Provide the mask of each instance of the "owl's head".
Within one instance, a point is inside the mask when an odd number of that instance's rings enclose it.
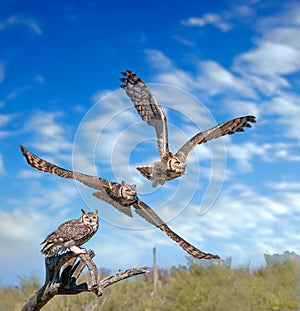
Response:
[[[183,174],[185,170],[185,163],[181,162],[179,158],[175,155],[171,153],[170,152],[170,156],[167,163],[168,165],[168,170],[173,172]]]
[[[125,181],[122,181],[120,190],[121,194],[121,197],[128,203],[132,203],[136,201],[137,197],[136,189],[136,185],[134,184],[131,185],[126,183]]]
[[[93,227],[94,230],[97,230],[98,228],[99,219],[98,214],[98,210],[96,210],[93,212],[88,212],[83,209],[81,209],[82,213],[81,220],[84,224],[88,226]]]

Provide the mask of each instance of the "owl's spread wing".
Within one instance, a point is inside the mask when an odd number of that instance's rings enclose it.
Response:
[[[104,188],[102,187],[109,188],[110,186],[110,182],[104,179],[97,177],[65,169],[62,168],[35,155],[30,152],[24,147],[20,145],[21,150],[29,165],[41,171],[57,175],[61,177],[66,178],[74,179],[79,181],[87,186],[100,190]]]
[[[93,195],[96,198],[104,201],[110,204],[115,207],[118,211],[125,213],[127,216],[132,217],[132,214],[130,206],[125,206],[121,204],[115,200],[110,197],[105,191],[101,190],[100,191],[94,192]]]
[[[205,131],[198,133],[182,146],[176,154],[180,158],[185,160],[190,152],[193,150],[196,145],[207,142],[208,141],[225,135],[229,135],[233,134],[237,132],[244,132],[244,127],[250,128],[252,127],[250,123],[255,123],[257,119],[253,116],[242,116],[244,117],[239,117],[223,123]]]
[[[130,207],[123,206],[116,201],[109,197],[109,195],[105,192],[105,188],[111,188],[112,183],[104,179],[97,177],[65,169],[62,168],[39,157],[31,153],[24,147],[20,146],[21,150],[27,161],[31,166],[41,171],[58,175],[59,177],[74,179],[79,181],[85,185],[99,190],[100,191],[92,194],[97,198],[106,201],[112,205],[120,211],[124,212],[127,216],[133,217],[131,212]]]
[[[139,215],[150,223],[157,227],[167,234],[167,236],[178,244],[185,251],[190,255],[196,258],[201,259],[201,258],[208,259],[219,259],[219,256],[208,253],[203,252],[196,248],[192,245],[186,241],[170,229],[164,221],[147,205],[142,201],[138,199],[133,205],[137,214]]]
[[[156,132],[158,149],[161,159],[168,151],[168,141],[167,124],[166,117],[162,109],[156,99],[153,95],[149,89],[144,83],[134,72],[128,70],[120,73],[126,77],[124,78],[120,78],[120,80],[125,83],[121,86],[129,97],[140,115],[143,121],[146,121],[149,125],[154,127]]]

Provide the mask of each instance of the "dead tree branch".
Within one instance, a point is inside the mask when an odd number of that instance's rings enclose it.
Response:
[[[92,259],[96,254],[90,249],[86,254],[75,254],[71,251],[58,255],[50,257],[45,257],[45,261],[46,275],[44,284],[36,293],[31,296],[23,307],[21,311],[38,311],[44,306],[56,295],[76,295],[85,292],[94,292],[99,298],[103,294],[102,290],[107,287],[117,282],[136,275],[149,272],[148,268],[136,268],[124,270],[100,280],[98,269],[93,260]],[[80,284],[76,284],[77,281],[81,273],[85,267],[87,267],[91,277],[91,283],[84,282]]]

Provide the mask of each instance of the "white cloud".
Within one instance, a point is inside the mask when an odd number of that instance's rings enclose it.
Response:
[[[34,171],[30,169],[31,170],[27,169],[25,170],[21,170],[18,174],[18,178],[25,179],[40,178],[42,176],[38,171]]]
[[[173,67],[173,63],[172,62],[165,54],[158,50],[151,49],[147,49],[146,51],[145,49],[145,54],[148,61],[156,67],[160,69],[160,70],[169,69]]]
[[[173,37],[172,38],[177,41],[186,46],[194,47],[195,46],[194,42],[190,41],[183,37],[177,35],[173,35]]]
[[[219,64],[217,62],[208,60],[209,61],[200,61],[198,65],[199,67],[199,72],[197,78],[197,84],[201,89],[206,91],[210,95],[212,96],[220,93],[224,93],[229,91],[237,93],[242,97],[257,98],[257,95],[247,80],[243,79],[243,77],[239,77],[235,75],[227,69],[223,67]]]
[[[4,174],[5,170],[4,167],[3,156],[4,155],[0,154],[0,175]]]
[[[274,96],[271,100],[263,102],[261,106],[261,110],[263,111],[265,115],[271,116],[275,116],[277,117],[276,121],[279,126],[276,132],[278,132],[287,137],[299,140],[300,136],[299,137],[300,125],[298,121],[300,117],[300,108],[299,104],[300,97],[295,95],[291,95],[283,92],[280,96]]]
[[[22,174],[18,182],[19,187],[25,186],[32,191],[23,197],[7,196],[7,202],[15,208],[21,209],[25,206],[28,206],[28,210],[33,211],[43,209],[45,214],[51,213],[55,211],[55,216],[64,215],[77,208],[75,207],[83,205],[80,199],[77,203],[76,201],[79,197],[75,182],[72,180],[64,179],[55,175],[42,172],[28,166],[33,172],[37,172],[37,174],[27,175]]]
[[[227,100],[226,107],[230,111],[230,115],[234,118],[235,117],[248,115],[252,115],[256,117],[258,122],[260,123],[261,121],[261,115],[263,114],[262,109],[260,104],[253,100],[233,99]],[[256,124],[252,124],[252,127],[258,126]]]
[[[298,238],[291,239],[292,233],[296,231],[298,220],[294,217],[298,209],[299,194],[295,192],[283,191],[282,195],[261,195],[258,190],[247,187],[240,184],[238,188],[232,187],[222,192],[222,194],[211,209],[203,216],[195,216],[197,210],[199,210],[199,206],[193,205],[188,207],[172,222],[172,226],[183,234],[188,236],[191,243],[196,243],[197,233],[204,239],[203,248],[211,251],[215,248],[220,256],[224,257],[232,257],[235,264],[243,264],[250,259],[253,262],[261,264],[261,260],[257,261],[257,256],[261,256],[266,251],[274,251],[280,253],[290,248],[299,253],[298,242]],[[229,245],[238,245],[237,249],[230,249]],[[189,219],[189,226],[185,226],[186,222],[182,219]],[[206,241],[212,241],[213,245],[208,245]],[[248,240],[244,243],[240,240]]]
[[[11,100],[15,98],[21,94],[29,89],[29,87],[27,86],[23,87],[21,87],[14,90],[8,94],[7,94],[6,98],[9,100]]]
[[[0,114],[0,128],[3,127],[7,128],[11,121],[15,119],[17,115],[16,113],[11,113],[13,114]],[[6,129],[4,130],[0,130],[0,139],[2,139],[12,135],[12,131]]]
[[[42,214],[35,212],[22,211],[21,209],[16,209],[8,213],[7,211],[0,210],[1,219],[0,228],[1,232],[5,232],[6,235],[12,238],[23,240],[33,241],[37,239],[39,235],[39,226],[36,226],[37,223],[43,222],[45,218]]]
[[[13,117],[13,115],[4,114],[0,114],[0,127],[6,126],[12,119]]]
[[[23,25],[27,27],[31,30],[38,35],[40,35],[43,33],[42,30],[39,25],[34,19],[26,17],[24,17],[16,15],[12,15],[3,22],[0,25],[0,31],[8,27],[20,25]]]
[[[72,143],[65,138],[71,136],[68,130],[68,126],[58,123],[57,119],[63,117],[63,113],[59,111],[54,112],[42,111],[37,111],[25,122],[23,131],[30,134],[31,145],[39,151],[46,152],[50,154],[54,154],[58,157],[70,160],[70,156],[66,157],[60,152],[66,151],[70,153],[72,149]]]
[[[210,24],[214,26],[224,32],[226,32],[230,30],[233,26],[232,24],[224,20],[221,15],[210,13],[208,13],[199,18],[193,17],[188,18],[187,20],[183,20],[181,24],[188,26],[194,26],[203,27]]]
[[[248,172],[252,171],[255,164],[256,163],[254,158],[260,158],[264,162],[274,162],[278,161],[291,162],[300,161],[300,157],[295,153],[293,144],[283,143],[262,143],[248,142],[236,144],[232,141],[226,145],[226,151],[228,156],[236,161],[239,168],[239,173],[244,172]]]
[[[260,76],[267,76],[274,77],[282,75],[294,73],[300,69],[300,51],[286,44],[273,42],[264,40],[259,40],[257,43],[258,47],[254,49],[240,55],[236,60],[236,67],[243,68],[250,73]],[[290,86],[286,79],[281,78],[281,82],[282,86]]]
[[[300,9],[298,4],[297,1],[290,1],[284,3],[280,10],[279,10],[273,14],[267,15],[260,19],[258,21],[256,25],[257,28],[259,32],[267,31],[265,32],[271,34],[270,30],[277,28],[289,26],[292,27],[296,27],[300,25],[300,20],[299,16]],[[296,38],[294,38],[295,40],[296,42]]]
[[[39,74],[37,74],[36,76],[35,74],[34,81],[36,82],[43,85],[45,82],[45,80],[43,76]]]
[[[5,66],[3,62],[0,62],[0,83],[4,80],[5,76]]]
[[[243,4],[245,5],[233,5],[230,9],[224,11],[219,14],[213,13],[207,13],[200,17],[191,17],[185,20],[182,20],[181,23],[182,25],[199,27],[204,27],[208,25],[211,25],[219,29],[223,32],[228,32],[233,28],[239,23],[249,23],[255,14],[255,10],[252,8],[254,3],[249,3],[249,5]]]
[[[186,90],[196,92],[201,91],[201,92],[205,91],[209,96],[214,96],[221,93],[228,93],[228,91],[240,94],[241,96],[255,99],[257,98],[257,94],[253,87],[251,82],[242,76],[238,76],[215,61],[209,60],[199,60],[195,62],[196,73],[191,73],[177,68],[168,57],[161,52],[156,50],[151,50],[152,57],[146,59],[155,67],[159,67],[160,71],[153,77],[161,83],[169,84],[172,86],[177,86]],[[164,66],[161,66],[162,58]]]
[[[300,190],[300,182],[293,182],[295,181],[290,182],[286,181],[276,183],[272,182],[271,181],[268,185],[269,187],[275,190],[284,191]]]

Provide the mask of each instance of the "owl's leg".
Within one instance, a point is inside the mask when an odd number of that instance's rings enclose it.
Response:
[[[152,187],[154,187],[154,188],[158,186],[158,180],[156,179],[152,179]]]
[[[162,185],[164,184],[166,179],[165,178],[165,177],[158,174],[154,174],[152,178],[152,187],[154,187],[154,188],[158,186],[158,184]]]
[[[165,179],[159,179],[158,181],[160,185],[164,185],[165,181]]]
[[[70,245],[70,249],[73,253],[78,254],[83,254],[87,253],[87,250],[83,248],[81,248],[75,245],[71,246]]]

